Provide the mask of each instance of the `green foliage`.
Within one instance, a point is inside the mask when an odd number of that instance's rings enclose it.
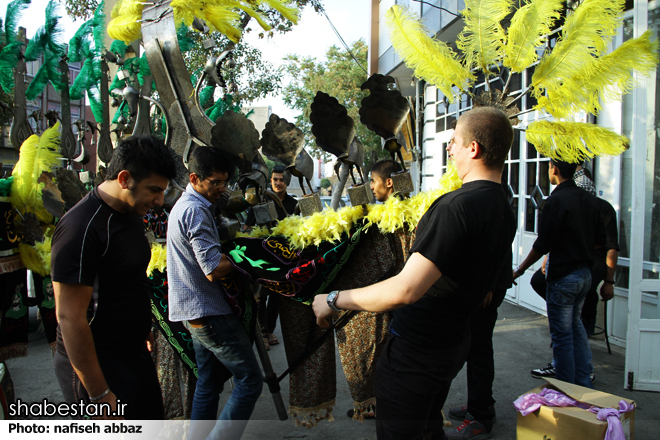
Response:
[[[75,19],[88,19],[93,16],[94,12],[98,6],[102,2],[98,0],[66,0],[65,3],[66,14]]]
[[[263,61],[261,51],[243,42],[239,42],[232,48],[236,65],[234,69],[222,71],[226,82],[235,81],[239,86],[239,92],[234,96],[235,102],[245,104],[279,92],[281,88],[281,78],[275,67],[270,63]],[[201,43],[203,38],[201,34],[192,31],[189,35],[195,43],[191,50],[183,54],[186,63],[190,70],[203,68],[212,53],[204,49]],[[212,36],[215,39],[218,53],[234,45],[224,36],[216,33]]]
[[[317,153],[323,154],[322,150],[316,146],[315,139],[311,131],[311,123],[309,119],[312,102],[318,90],[335,97],[347,110],[349,115],[354,119],[358,138],[365,147],[365,165],[367,169],[379,159],[391,157],[381,148],[381,138],[371,131],[359,121],[359,109],[363,98],[369,95],[369,90],[363,91],[359,88],[367,78],[367,74],[354,61],[348,51],[332,46],[326,52],[327,60],[318,62],[315,58],[290,55],[285,58],[284,72],[291,77],[291,83],[283,89],[283,100],[289,107],[302,112],[296,119],[296,124],[305,134],[306,144],[312,146]],[[363,66],[367,66],[367,58],[368,46],[361,38],[352,44],[351,51]]]
[[[332,186],[332,185],[331,181],[327,178],[322,178],[320,184],[321,188],[327,189],[328,188]]]

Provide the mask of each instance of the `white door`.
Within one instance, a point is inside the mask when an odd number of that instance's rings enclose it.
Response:
[[[630,389],[660,391],[660,304],[659,300],[660,286],[660,141],[659,137],[660,109],[659,85],[660,77],[657,71],[645,81],[637,78],[641,86],[632,93],[632,131],[631,204],[629,293],[628,309],[629,313],[626,352],[626,371],[624,386]],[[641,35],[647,28],[654,31],[654,37],[657,41],[660,27],[660,2],[649,2],[636,0],[633,15],[624,25],[624,38]]]

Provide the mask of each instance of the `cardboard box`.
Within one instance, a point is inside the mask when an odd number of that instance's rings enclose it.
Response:
[[[518,412],[517,419],[517,440],[604,440],[607,429],[607,422],[598,420],[596,414],[584,409],[572,407],[553,407],[543,406],[533,413],[523,416]],[[576,400],[603,408],[619,408],[619,400],[625,400],[634,405],[634,401],[591,389],[549,378],[547,383],[525,393],[539,393],[545,388],[560,391]],[[621,415],[623,429],[627,440],[634,440],[634,410]]]

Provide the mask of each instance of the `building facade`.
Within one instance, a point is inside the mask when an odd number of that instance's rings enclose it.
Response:
[[[654,71],[649,78],[636,78],[637,88],[618,102],[606,103],[597,118],[586,114],[575,115],[578,121],[596,123],[626,135],[631,141],[631,148],[620,156],[596,158],[587,167],[593,174],[598,196],[607,200],[615,207],[618,216],[620,253],[615,278],[615,298],[607,304],[607,316],[599,310],[600,326],[606,329],[610,342],[626,350],[626,371],[621,383],[627,388],[660,391],[660,153],[656,149],[660,111],[660,91],[658,74]],[[463,28],[463,21],[458,12],[466,7],[463,0],[430,0],[423,2],[408,0],[371,0],[371,36],[369,59],[370,73],[381,73],[395,77],[399,90],[406,96],[414,97],[417,111],[417,133],[415,148],[419,159],[412,168],[417,189],[424,190],[434,189],[447,164],[446,147],[453,132],[451,125],[462,113],[473,107],[470,97],[456,91],[453,105],[438,89],[413,77],[413,71],[407,67],[393,49],[385,22],[385,13],[394,4],[405,5],[417,13],[436,39],[444,41],[456,50],[455,39]],[[519,104],[521,111],[531,110],[521,116],[504,172],[509,197],[519,227],[513,245],[514,267],[526,257],[537,235],[540,214],[545,200],[553,189],[548,177],[549,158],[540,155],[526,139],[524,129],[533,121],[552,118],[545,113],[532,110],[536,103],[532,96],[524,96]],[[660,26],[660,1],[628,0],[623,23],[612,45],[612,49],[650,29],[657,40]],[[509,301],[545,315],[545,303],[533,290],[529,283],[531,276],[540,266],[540,261],[522,277],[506,294]],[[522,73],[513,75],[509,87],[511,91],[526,89],[532,77],[534,65]],[[475,94],[486,88],[483,76],[475,82]],[[502,88],[499,78],[490,78],[493,88]],[[558,32],[549,34],[549,40],[557,39]]]

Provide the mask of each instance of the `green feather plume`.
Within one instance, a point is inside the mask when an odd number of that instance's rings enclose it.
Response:
[[[75,79],[69,90],[71,100],[78,100],[83,98],[86,92],[90,98],[90,105],[93,111],[98,102],[92,103],[92,96],[95,92],[98,96],[98,90],[102,76],[100,67],[101,57],[104,53],[103,42],[105,31],[105,27],[103,9],[103,1],[95,11],[93,18],[85,22],[78,30],[69,43],[69,59],[72,61],[82,61],[81,69]],[[95,117],[99,110],[96,109]]]
[[[11,177],[0,179],[0,197],[9,197],[11,193],[11,187],[13,183],[13,176],[9,176]]]
[[[531,123],[526,131],[526,140],[533,144],[539,153],[549,157],[571,163],[581,163],[587,158],[592,158],[597,155],[619,155],[629,147],[629,142],[627,138],[607,128],[588,123],[566,122],[553,122],[542,120]]]
[[[92,111],[94,118],[97,123],[102,123],[103,119],[104,112],[107,111],[100,101],[100,90],[96,87],[89,90],[88,91],[87,95],[90,107]]]
[[[138,72],[138,78],[140,85],[144,85],[144,78],[152,74],[150,69],[146,55],[145,51],[140,58],[137,65],[139,69]]]
[[[560,16],[564,0],[527,0],[526,4],[517,10],[508,29],[507,42],[504,48],[503,65],[513,72],[521,72],[526,68],[537,61],[538,57],[536,49],[542,42],[544,38],[553,28],[554,23]]]
[[[429,31],[420,21],[418,17],[406,8],[396,5],[390,8],[386,14],[387,25],[390,31],[390,39],[395,50],[410,68],[414,69],[416,76],[436,86],[453,102],[454,96],[452,89],[454,85],[463,91],[467,91],[469,84],[473,77],[469,70],[458,61],[457,56],[444,42],[429,37]]]
[[[598,114],[601,109],[601,102],[611,102],[620,100],[622,94],[630,92],[635,85],[630,71],[635,70],[643,76],[648,76],[656,67],[658,63],[658,42],[650,40],[653,31],[648,30],[638,38],[624,42],[619,48],[607,55],[598,58],[594,58],[583,66],[574,76],[563,83],[561,87],[548,92],[547,96],[540,97],[536,109],[545,111],[557,118],[565,118],[582,110],[588,113]]]
[[[607,49],[621,22],[620,13],[626,0],[585,0],[573,13],[568,16],[562,30],[561,37],[550,54],[543,57],[537,66],[532,78],[533,93],[537,98],[543,95],[543,89],[553,91],[560,87],[564,81],[574,76],[592,57],[602,55]]]
[[[506,40],[506,35],[500,23],[511,11],[512,5],[512,0],[465,0],[466,8],[461,12],[465,25],[462,32],[458,36],[456,43],[458,48],[464,52],[466,67],[471,68],[477,66],[487,72],[491,66],[499,63],[502,57],[503,46]]]
[[[71,62],[78,62],[90,55],[91,51],[90,43],[88,38],[92,31],[92,20],[88,20],[82,25],[78,29],[74,35],[69,41],[69,46],[68,57]]]
[[[110,47],[109,51],[117,54],[122,57],[124,57],[127,49],[128,45],[122,41],[118,40],[113,40],[113,41]]]
[[[104,44],[106,33],[106,27],[104,9],[104,1],[101,1],[97,7],[94,13],[92,20],[93,23],[92,28],[93,28],[92,35],[94,43],[95,52],[98,56],[102,56],[104,51]]]
[[[6,14],[4,20],[4,41],[6,45],[16,41],[17,35],[17,26],[23,12],[31,4],[31,0],[14,0],[7,5]]]
[[[123,116],[128,120],[130,117],[129,109],[127,104],[125,100],[123,101],[122,101],[119,107],[115,113],[113,120],[112,119],[111,124],[117,124],[120,117]]]
[[[23,43],[16,40],[17,36],[17,24],[21,17],[22,13],[30,4],[30,0],[14,0],[7,5],[6,13],[4,21],[4,30],[2,34],[5,46],[0,51],[0,87],[7,93],[11,92],[14,87],[14,83],[13,70],[17,63]]]
[[[14,81],[13,70],[18,61],[22,45],[23,43],[16,41],[6,45],[0,52],[0,85],[5,92],[8,93],[12,91],[14,87]]]
[[[205,107],[209,101],[210,101],[213,96],[215,90],[215,86],[206,86],[200,91],[199,96],[199,102],[202,107]]]
[[[194,48],[195,42],[189,35],[189,29],[183,21],[177,28],[176,32],[177,34],[178,42],[181,52],[186,52]]]
[[[238,114],[242,114],[241,107],[233,103],[233,96],[229,94],[226,94],[225,97],[214,102],[214,104],[205,111],[206,115],[214,122],[220,117],[228,110],[231,110]]]
[[[45,25],[38,29],[34,36],[28,43],[25,53],[25,57],[26,61],[36,61],[42,54],[44,61],[26,91],[26,98],[30,100],[34,99],[43,89],[50,80],[57,91],[68,85],[62,80],[62,73],[59,69],[59,59],[65,55],[65,46],[59,40],[62,30],[59,24],[59,16],[57,12],[57,4],[52,0],[47,5],[45,13],[46,20]]]
[[[62,80],[62,73],[59,68],[59,60],[54,57],[47,57],[39,69],[30,83],[25,93],[27,100],[33,100],[41,93],[48,82],[51,82],[56,90],[61,90],[66,85]]]
[[[88,89],[96,84],[93,77],[94,65],[93,67],[94,59],[88,56],[84,61],[79,72],[70,88],[69,92],[71,101],[81,100],[85,95],[85,93]]]
[[[59,24],[60,17],[57,12],[57,5],[54,0],[51,0],[46,7],[45,16],[46,20],[44,26],[40,27],[35,34],[30,40],[26,49],[25,56],[26,61],[36,61],[43,53],[45,57],[53,56],[60,57],[65,55],[64,46],[59,40],[62,30]]]

